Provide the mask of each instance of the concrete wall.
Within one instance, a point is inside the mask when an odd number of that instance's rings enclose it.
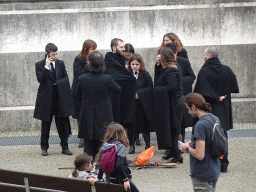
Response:
[[[35,75],[35,62],[44,58],[44,46],[49,42],[54,42],[59,48],[59,58],[65,62],[71,83],[73,78],[72,69],[73,59],[80,50],[85,39],[92,39],[97,42],[99,50],[103,53],[110,51],[110,42],[112,38],[118,37],[134,45],[137,53],[142,54],[148,71],[153,75],[153,68],[156,60],[157,48],[161,43],[163,35],[168,32],[174,32],[179,36],[188,52],[189,58],[196,75],[203,64],[203,50],[210,45],[215,45],[219,50],[219,57],[223,64],[230,66],[237,76],[241,93],[232,95],[236,99],[234,106],[235,122],[256,122],[254,113],[256,92],[255,63],[256,57],[254,53],[256,40],[256,18],[255,14],[256,6],[255,1],[237,1],[183,0],[179,1],[173,0],[152,0],[150,1],[134,1],[131,7],[131,1],[93,1],[73,2],[35,3],[22,3],[0,4],[0,60],[0,117],[1,123],[0,130],[36,129],[40,127],[39,121],[35,121],[32,117],[38,85]],[[22,106],[30,106],[29,110]],[[76,123],[72,121],[72,127]],[[60,5],[64,8],[59,10]]]

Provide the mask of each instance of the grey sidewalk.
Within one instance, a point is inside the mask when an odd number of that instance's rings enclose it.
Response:
[[[255,135],[251,134],[256,132],[256,124],[235,124],[235,128],[234,131],[240,131],[241,137],[230,137],[229,142],[229,157],[230,165],[227,173],[221,175],[217,184],[217,191],[224,191],[237,192],[244,191],[253,192],[256,188],[256,154]],[[51,144],[49,150],[49,156],[45,157],[41,157],[41,150],[39,145],[27,145],[5,146],[0,146],[1,157],[0,160],[0,167],[6,169],[18,170],[23,171],[51,175],[64,176],[68,176],[73,170],[59,170],[58,167],[66,167],[73,166],[73,162],[76,155],[83,153],[83,149],[77,147],[77,143],[70,144],[70,150],[75,154],[71,156],[68,156],[61,154],[61,148],[59,144]],[[137,170],[133,170],[133,180],[142,192],[164,192],[168,191],[173,192],[177,191],[182,192],[192,191],[192,185],[189,173],[189,155],[184,154],[184,164],[179,164],[174,168],[150,168]],[[165,151],[160,151],[156,148],[152,161],[155,162],[162,163],[167,162],[160,159],[164,152]],[[139,153],[142,152],[145,146],[142,141],[142,146],[136,146],[136,153],[131,155],[127,153],[127,159],[134,160]],[[13,133],[8,136],[18,138],[21,136],[34,136],[31,132],[18,135]],[[244,133],[249,131],[251,133],[245,137]],[[1,134],[0,139],[3,139],[3,134]],[[155,140],[151,144],[156,144]]]

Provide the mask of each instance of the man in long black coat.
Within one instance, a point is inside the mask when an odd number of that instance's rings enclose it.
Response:
[[[111,75],[115,82],[121,87],[122,91],[120,94],[111,94],[111,100],[113,112],[113,117],[115,122],[121,123],[124,127],[128,129],[130,142],[132,138],[132,133],[133,125],[132,127],[133,119],[133,107],[135,99],[135,91],[136,79],[132,73],[126,69],[125,64],[125,59],[123,55],[125,50],[123,40],[115,38],[111,42],[111,46],[112,52],[108,52],[105,56],[106,74]]]
[[[34,118],[42,120],[41,137],[41,147],[43,157],[48,155],[49,142],[48,144],[51,123],[54,114],[57,129],[60,139],[61,139],[62,153],[68,155],[72,155],[68,148],[68,137],[71,133],[69,117],[74,112],[70,89],[70,85],[64,63],[62,60],[57,60],[57,53],[58,49],[56,45],[52,43],[47,44],[45,49],[46,53],[45,59],[40,61],[35,64],[36,76],[39,83],[40,83],[37,96],[34,114]]]
[[[205,98],[206,102],[210,103],[212,108],[212,113],[217,116],[220,120],[225,132],[226,136],[229,129],[233,129],[232,109],[231,104],[231,93],[239,93],[238,83],[235,75],[231,69],[227,66],[222,64],[218,58],[218,50],[214,47],[207,47],[204,52],[204,57],[205,63],[199,72],[197,80],[195,87],[194,92],[199,93]],[[227,172],[227,169],[229,162],[227,158],[227,153],[222,160],[221,158],[221,172]]]

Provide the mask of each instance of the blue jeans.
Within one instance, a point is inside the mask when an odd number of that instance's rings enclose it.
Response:
[[[199,180],[195,178],[191,177],[193,186],[193,190],[196,192],[214,192],[216,188],[216,186],[217,180],[205,181]]]

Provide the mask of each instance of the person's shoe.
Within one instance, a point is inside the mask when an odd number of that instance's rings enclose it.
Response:
[[[180,154],[179,156],[177,156],[172,159],[168,162],[166,163],[183,163],[183,158]]]
[[[138,146],[142,145],[141,144],[140,140],[138,139],[137,138],[135,144]]]
[[[173,154],[169,153],[167,154],[163,156],[162,155],[162,159],[167,160],[174,157]]]
[[[48,154],[47,150],[45,150],[43,149],[41,154],[43,155],[41,156],[48,156]]]
[[[79,148],[83,148],[85,144],[84,141],[84,139],[82,138],[80,138],[80,141],[78,146]]]
[[[72,152],[69,151],[69,149],[63,149],[62,152],[62,154],[71,155],[72,155]]]
[[[227,173],[227,166],[221,166],[221,172],[223,173]]]
[[[129,154],[134,154],[135,152],[135,147],[130,147],[129,152]]]

